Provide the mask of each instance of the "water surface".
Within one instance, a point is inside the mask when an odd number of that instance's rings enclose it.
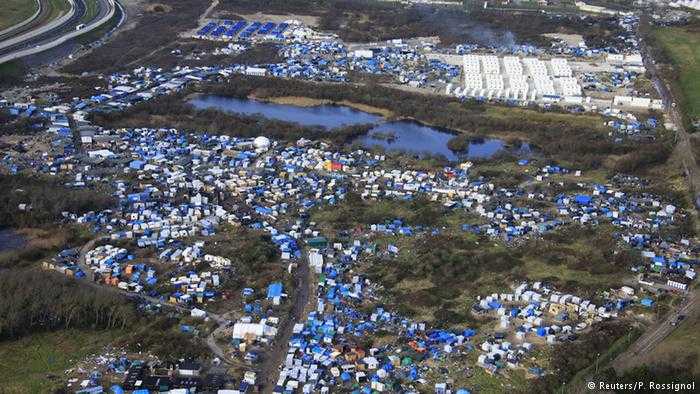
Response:
[[[446,143],[458,133],[408,120],[388,121],[383,117],[340,105],[324,105],[305,107],[246,99],[233,98],[213,95],[200,95],[188,101],[197,109],[214,109],[246,115],[256,115],[277,120],[296,123],[305,126],[320,126],[328,129],[359,124],[377,124],[365,135],[357,138],[351,143],[359,143],[366,148],[381,147],[389,151],[399,151],[421,156],[428,155],[441,155],[451,161],[475,159],[489,159],[506,148],[504,141],[497,139],[475,139],[470,142],[466,152],[454,152],[449,149]]]
[[[441,155],[452,161],[467,159],[487,159],[493,156],[504,148],[504,141],[496,139],[476,139],[471,141],[466,152],[454,152],[448,148],[448,143],[455,135],[454,133],[423,125],[417,122],[407,121],[397,121],[384,123],[370,130],[368,134],[355,140],[366,147],[381,147],[388,151],[398,151],[421,155]],[[395,138],[377,138],[377,135],[384,136],[389,135]]]
[[[354,109],[346,106],[324,105],[305,107],[283,104],[272,103],[254,100],[205,95],[188,101],[198,109],[217,109],[222,111],[247,115],[260,115],[270,119],[296,123],[305,126],[321,126],[327,128],[332,128],[360,124],[378,123],[383,121],[383,117]]]

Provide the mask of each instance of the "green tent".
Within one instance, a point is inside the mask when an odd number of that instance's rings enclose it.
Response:
[[[326,238],[324,237],[315,237],[308,240],[307,239],[307,244],[312,247],[315,248],[323,248],[327,247],[328,242]]]

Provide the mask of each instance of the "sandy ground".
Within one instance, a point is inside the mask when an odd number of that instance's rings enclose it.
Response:
[[[35,155],[43,152],[47,152],[50,148],[51,138],[46,135],[43,134],[35,136],[9,135],[0,137],[0,143],[15,145],[21,143],[27,151],[26,155]],[[14,154],[10,153],[8,154],[12,155]]]
[[[264,101],[280,104],[293,105],[303,107],[308,107],[333,104],[347,106],[361,111],[379,115],[386,117],[390,117],[393,116],[393,112],[386,109],[380,108],[358,103],[356,103],[344,100],[339,102],[334,102],[330,100],[323,100],[304,97],[290,96],[285,96],[281,97],[264,98]]]
[[[550,38],[557,39],[561,40],[565,42],[570,46],[577,46],[584,41],[583,36],[576,34],[571,34],[551,33],[543,34],[543,36]]]

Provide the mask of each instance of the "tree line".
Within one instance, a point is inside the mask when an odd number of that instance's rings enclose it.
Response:
[[[56,273],[32,270],[5,270],[0,277],[0,297],[3,301],[0,305],[0,340],[16,338],[33,332],[66,328],[88,328],[99,329],[126,328],[135,318],[135,308],[120,296],[104,290],[79,286],[67,278]]]
[[[14,175],[0,174],[0,228],[7,227],[33,227],[46,225],[61,220],[63,211],[79,214],[105,209],[116,204],[116,200],[104,191],[92,189],[76,189],[67,187],[58,179],[20,174]],[[22,204],[26,204],[23,211],[18,207]]]

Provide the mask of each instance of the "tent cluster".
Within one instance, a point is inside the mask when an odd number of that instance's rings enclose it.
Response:
[[[369,393],[374,392],[412,391],[415,384],[427,382],[424,375],[429,368],[429,360],[443,358],[470,351],[473,347],[470,339],[476,335],[476,331],[472,329],[454,331],[430,329],[425,323],[413,321],[378,305],[369,310],[366,305],[374,305],[378,299],[375,285],[367,278],[353,273],[353,268],[364,254],[376,253],[372,245],[355,241],[350,244],[336,243],[325,248],[310,250],[308,259],[312,268],[318,276],[317,305],[304,322],[295,325],[286,358],[274,392],[279,393],[298,390],[305,392],[335,392],[340,390],[351,389]],[[383,332],[390,333],[396,339],[384,345],[370,348],[363,345],[363,338],[379,335]]]
[[[157,282],[156,273],[154,269],[143,264],[135,263],[134,255],[130,254],[126,248],[119,248],[108,244],[96,248],[87,252],[85,258],[87,266],[97,274],[96,279],[106,284],[118,287],[123,290],[128,290],[134,292],[139,292],[143,290],[144,286],[154,286]]]
[[[551,345],[576,339],[578,334],[588,330],[598,322],[615,318],[636,301],[632,296],[635,290],[627,287],[618,292],[601,296],[597,304],[586,298],[557,291],[541,282],[536,282],[531,284],[525,283],[515,286],[508,292],[493,294],[479,298],[472,308],[472,312],[477,315],[490,315],[498,319],[497,331],[479,346],[482,353],[477,362],[490,373],[494,373],[503,368],[516,368],[521,367],[528,354],[532,352],[536,345],[544,343]]]

